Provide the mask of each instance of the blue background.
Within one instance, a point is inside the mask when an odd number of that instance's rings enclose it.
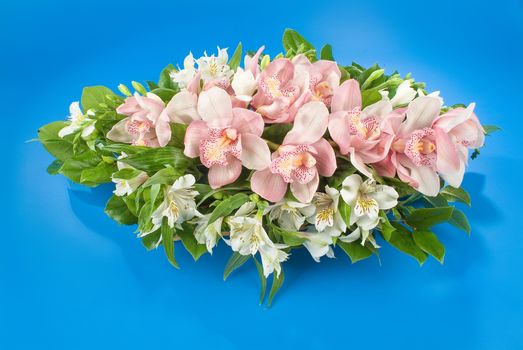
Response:
[[[0,249],[0,349],[38,349],[201,348],[231,349],[280,348],[323,349],[327,348],[448,349],[523,349],[523,235],[520,222],[521,185],[522,67],[523,60],[522,5],[519,1],[349,1],[192,1],[40,1],[0,1],[0,30],[2,226]],[[352,265],[341,251],[335,259],[316,264],[305,251],[297,251],[285,266],[286,283],[271,308],[258,306],[259,280],[253,265],[248,264],[223,283],[221,274],[229,254],[224,245],[195,264],[181,248],[176,252],[183,269],[176,271],[167,263],[162,250],[146,252],[129,227],[119,226],[102,213],[111,186],[90,190],[72,186],[63,177],[47,175],[45,169],[52,159],[38,143],[24,143],[35,136],[38,126],[67,117],[69,103],[80,98],[82,86],[102,84],[114,88],[120,83],[155,79],[168,62],[181,62],[189,50],[198,55],[206,49],[212,53],[217,45],[234,49],[239,39],[253,51],[264,43],[273,55],[281,50],[280,38],[285,27],[296,28],[316,46],[331,42],[336,59],[348,64],[352,59],[367,66],[377,61],[390,71],[411,72],[418,81],[427,81],[429,90],[441,90],[448,104],[477,101],[477,112],[484,124],[500,124],[505,131],[489,138],[480,158],[472,162],[464,183],[473,198],[473,209],[465,209],[474,228],[471,236],[442,225],[438,231],[447,248],[445,266],[431,259],[423,267],[388,245],[381,249],[381,267],[375,258]]]

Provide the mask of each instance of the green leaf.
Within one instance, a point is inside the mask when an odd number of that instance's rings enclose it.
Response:
[[[267,280],[263,272],[263,268],[260,262],[254,257],[253,257],[259,276],[261,285],[260,298],[259,302],[260,306],[262,304],[265,297],[266,290]]]
[[[169,227],[167,218],[164,217],[162,221],[161,230],[162,243],[167,257],[172,266],[179,269],[179,266],[175,258],[174,252],[173,229]]]
[[[130,180],[136,177],[142,173],[142,171],[130,168],[124,168],[122,169],[117,171],[112,174],[112,178],[118,179],[129,180]]]
[[[483,125],[483,129],[484,129],[486,135],[492,135],[490,134],[503,130],[500,127],[493,125]]]
[[[212,213],[209,219],[208,223],[209,225],[215,222],[218,218],[226,216],[230,214],[249,200],[249,198],[246,194],[242,193],[238,193],[222,201],[218,204]]]
[[[235,70],[237,69],[241,61],[242,55],[242,44],[243,43],[239,42],[228,64],[230,68],[230,69]]]
[[[471,228],[467,218],[464,213],[460,209],[454,208],[450,219],[448,222],[455,227],[466,232],[469,235],[471,231]],[[430,205],[434,207],[441,207],[448,206],[448,202],[443,196],[439,194],[438,196],[434,197],[424,197],[424,201]]]
[[[381,100],[382,98],[381,94],[380,94],[378,89],[372,89],[368,90],[362,90],[361,94],[362,96],[362,106],[363,108],[375,103]]]
[[[394,178],[384,177],[385,184],[391,186],[397,191],[400,198],[412,195],[413,194],[417,193],[417,191],[411,187],[411,186],[404,182],[398,179]]]
[[[184,155],[181,149],[170,147],[164,147],[160,148],[152,148],[130,155],[119,160],[137,169],[145,171],[150,174],[155,173],[164,168],[169,166],[177,170],[183,171],[185,173],[187,169],[194,166],[194,162],[189,158]]]
[[[99,155],[94,151],[88,151],[83,153],[66,160],[60,169],[60,173],[67,177],[71,180],[77,183],[81,183],[87,186],[96,186],[100,183],[86,181],[82,182],[81,179],[83,171],[87,169],[96,167],[100,163],[101,159]]]
[[[151,93],[153,93],[162,99],[163,102],[168,103],[177,92],[177,91],[173,89],[163,88],[157,88],[151,91]]]
[[[429,231],[420,231],[414,230],[412,234],[414,241],[418,247],[422,249],[422,250],[436,258],[442,265],[444,261],[445,249],[438,239],[435,234]]]
[[[161,229],[159,229],[146,235],[142,237],[142,243],[144,247],[148,250],[156,249],[161,236]]]
[[[339,241],[336,244],[340,246],[344,252],[348,255],[352,263],[356,263],[356,262],[367,258],[374,253],[368,248],[364,246],[359,242],[350,242],[350,243]]]
[[[281,288],[284,282],[284,273],[283,268],[278,276],[275,272],[273,275],[273,280],[268,300],[268,305],[271,306],[273,299],[277,293]]]
[[[119,223],[125,225],[129,225],[136,224],[137,220],[136,216],[131,213],[122,197],[117,196],[113,195],[109,200],[106,205],[105,209],[105,213],[114,220]]]
[[[412,233],[408,230],[401,224],[393,223],[393,225],[397,230],[392,231],[389,243],[397,249],[415,258],[421,266],[424,263],[428,255],[416,245],[412,236]]]
[[[454,208],[451,219],[449,221],[450,224],[459,229],[465,231],[469,236],[471,232],[471,228],[468,220],[465,214],[460,210],[456,208]]]
[[[468,205],[469,207],[471,204],[471,200],[469,194],[462,188],[455,188],[450,186],[446,186],[440,192],[443,197],[449,202],[460,202]]]
[[[164,168],[160,170],[153,175],[142,185],[144,188],[158,184],[161,185],[172,185],[178,178],[184,174],[183,171],[168,167],[169,168]]]
[[[135,146],[126,144],[116,143],[115,144],[111,144],[103,146],[102,150],[106,152],[111,152],[119,154],[124,153],[128,154],[126,155],[131,155],[145,151],[150,149],[150,148],[142,146]]]
[[[365,90],[372,85],[373,82],[382,76],[383,76],[384,72],[384,69],[379,69],[374,71],[369,75],[369,76],[364,82],[361,87],[361,90]]]
[[[162,71],[159,78],[158,85],[160,88],[164,88],[174,90],[178,90],[178,88],[177,84],[173,82],[171,76],[170,78],[170,73],[177,70],[175,68],[172,64],[168,64]]]
[[[81,173],[80,182],[90,184],[101,184],[111,182],[111,177],[113,173],[117,170],[116,163],[108,163],[102,160],[97,166],[83,170]]]
[[[159,88],[159,87],[156,82],[150,81],[146,81],[147,86],[149,89],[151,91],[156,89]]]
[[[184,140],[187,127],[187,125],[179,123],[171,123],[171,141],[170,139],[169,145],[177,148],[184,149]]]
[[[322,60],[326,60],[335,61],[332,51],[332,46],[329,44],[327,44],[323,46],[321,50],[320,57]]]
[[[182,230],[178,230],[177,233],[186,249],[192,256],[196,262],[203,254],[207,253],[207,249],[205,244],[199,244],[196,239],[194,235],[194,227],[189,225],[184,225]]]
[[[72,136],[66,137],[62,139],[58,136],[58,132],[70,123],[63,121],[57,121],[59,122],[54,122],[41,127],[38,131],[38,138],[44,147],[52,156],[61,161],[64,161],[68,159],[73,156],[73,145],[71,140]]]
[[[247,261],[250,259],[251,255],[241,255],[241,254],[237,252],[233,252],[233,253],[229,260],[228,261],[224,271],[223,278],[225,281],[231,273],[235,270],[242,266]]]
[[[92,86],[88,87],[84,87],[81,98],[81,103],[84,114],[90,109],[98,109],[104,105],[113,105],[113,99],[110,97],[116,98],[120,98],[113,91],[106,87],[102,86]]]
[[[56,158],[47,168],[47,172],[52,175],[54,175],[59,174],[59,170],[63,164],[63,162],[57,159]]]
[[[329,186],[336,188],[339,188],[342,184],[345,178],[353,174],[357,171],[355,167],[347,160],[340,162],[338,159],[337,163],[338,166],[336,170],[335,174],[327,179]]]
[[[348,227],[352,226],[351,225],[350,220],[351,212],[351,208],[344,200],[340,198],[338,206],[338,209],[343,220],[347,226]]]
[[[283,34],[282,43],[284,48],[286,52],[292,51],[296,54],[308,50],[314,50],[314,46],[311,44],[302,36],[296,31],[292,29],[286,29]]]
[[[380,211],[380,218],[381,216],[380,225],[380,231],[383,237],[386,241],[389,241],[391,237],[392,233],[395,229],[391,224],[388,219],[388,218],[384,211]]]
[[[302,233],[301,232],[293,231],[286,230],[274,224],[270,223],[270,227],[273,231],[273,233],[275,233],[280,236],[283,240],[284,243],[290,246],[300,246],[309,239]]]
[[[268,140],[272,142],[278,144],[282,144],[283,140],[287,133],[291,130],[292,126],[291,124],[274,124],[265,128],[265,129],[262,136],[263,139]]]
[[[452,217],[453,207],[438,207],[436,208],[425,208],[415,209],[410,212],[406,219],[407,223],[412,227],[421,230],[427,229],[437,224],[448,221]]]

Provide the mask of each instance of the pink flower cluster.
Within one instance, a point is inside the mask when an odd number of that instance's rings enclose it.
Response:
[[[170,123],[183,123],[188,125],[185,137],[185,154],[189,157],[198,157],[203,165],[208,168],[208,182],[213,189],[235,182],[244,168],[254,171],[251,177],[252,190],[269,201],[276,202],[283,198],[289,186],[293,195],[301,202],[309,203],[319,186],[320,176],[329,177],[337,171],[336,152],[342,157],[347,157],[359,171],[369,177],[373,177],[373,168],[379,176],[398,177],[425,195],[435,196],[440,190],[440,176],[452,186],[459,187],[467,164],[468,149],[482,147],[484,140],[484,130],[473,112],[474,104],[466,108],[455,108],[441,115],[442,99],[435,95],[419,96],[405,103],[406,107],[395,108],[388,97],[363,109],[360,87],[357,81],[352,79],[340,83],[341,74],[336,62],[321,60],[312,63],[304,55],[298,55],[292,59],[278,58],[261,69],[258,63],[262,49],[253,57],[245,57],[245,70],[237,69],[230,85],[222,81],[201,83],[198,71],[189,84],[166,104],[153,93],[128,97],[116,112],[128,116],[116,125],[107,136],[114,141],[163,148],[170,140]],[[289,123],[293,126],[279,146],[271,154],[267,141],[262,138],[265,126],[271,123]]]

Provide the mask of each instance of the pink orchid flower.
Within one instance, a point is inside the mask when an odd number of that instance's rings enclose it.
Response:
[[[198,97],[196,92],[186,89],[184,89],[175,95],[174,95],[167,105],[165,110],[171,122],[176,123],[180,123],[188,125],[195,120],[201,120],[200,116],[197,109],[197,105]]]
[[[331,107],[331,101],[334,91],[340,86],[341,73],[336,63],[328,60],[319,60],[313,63],[304,55],[301,54],[294,57],[292,61],[295,66],[298,75],[308,74],[309,80],[308,87],[313,101],[323,101],[327,107]]]
[[[190,157],[199,157],[203,165],[209,168],[208,178],[211,188],[218,188],[233,182],[239,177],[242,169],[242,163],[247,169],[262,170],[270,160],[270,151],[266,142],[260,138],[264,128],[263,118],[258,113],[242,108],[233,108],[230,96],[224,90],[217,87],[213,87],[201,93],[198,100],[197,110],[202,119],[193,121],[188,126],[184,141],[185,145],[184,154]]]
[[[455,108],[437,117],[433,124],[433,128],[440,130],[449,137],[456,147],[459,158],[459,170],[441,175],[452,187],[459,187],[463,179],[466,165],[468,164],[468,149],[475,149],[484,146],[485,132],[473,110],[476,104],[472,103],[466,108]]]
[[[272,161],[267,162],[265,169],[255,172],[251,179],[252,190],[264,198],[272,202],[278,202],[284,197],[289,183],[292,194],[301,202],[306,203],[311,201],[318,187],[319,181],[319,175],[328,177],[333,175],[336,168],[336,162],[334,150],[327,140],[322,137],[326,133],[329,112],[323,102],[309,102],[300,108],[296,116],[293,127],[285,137],[281,146],[272,156]]]
[[[359,171],[369,177],[373,175],[366,164],[370,164],[378,162],[384,159],[388,152],[393,139],[392,135],[383,131],[383,124],[392,111],[392,104],[387,100],[383,100],[367,107],[362,110],[362,100],[360,88],[358,83],[354,78],[346,81],[334,92],[331,105],[331,111],[328,128],[332,139],[338,144],[341,154],[345,155],[349,154],[351,162]]]
[[[160,147],[166,146],[171,137],[171,131],[169,123],[169,117],[165,111],[165,105],[161,98],[154,94],[149,92],[146,96],[142,96],[137,93],[134,96],[126,98],[123,104],[119,106],[116,110],[118,114],[127,115],[128,117],[115,124],[111,130],[107,133],[107,138],[116,142],[128,143],[139,146]]]
[[[287,123],[292,122],[297,111],[310,97],[310,93],[308,90],[308,80],[307,75],[296,72],[294,64],[289,59],[283,58],[279,58],[270,63],[261,73],[258,78],[258,91],[254,96],[251,104],[258,109],[256,111],[262,114],[266,122],[271,123]]]
[[[460,162],[456,146],[447,133],[440,128],[433,127],[433,123],[438,119],[442,103],[440,98],[432,96],[422,96],[411,101],[403,114],[396,113],[388,118],[385,130],[395,135],[388,157],[374,167],[381,176],[389,176],[395,172],[401,180],[408,183],[422,193],[429,196],[436,196],[440,188],[439,172],[443,177],[453,178],[460,169]],[[460,184],[452,183],[458,186]]]

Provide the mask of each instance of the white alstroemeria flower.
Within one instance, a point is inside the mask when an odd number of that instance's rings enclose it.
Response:
[[[243,255],[254,255],[259,252],[262,260],[263,270],[266,278],[275,270],[278,276],[281,272],[281,267],[280,263],[287,260],[288,254],[281,249],[289,247],[286,245],[273,243],[268,236],[262,224],[262,217],[259,213],[254,216],[249,215],[252,211],[254,203],[245,203],[238,211],[235,215],[226,219],[226,221],[230,228],[230,240],[226,242],[231,246],[232,250]]]
[[[203,56],[196,60],[198,66],[198,70],[201,74],[202,79],[206,82],[225,80],[229,81],[230,78],[234,73],[227,64],[228,58],[227,49],[220,49],[218,46],[218,55],[217,57],[213,55],[209,56],[208,57],[205,51]]]
[[[325,232],[301,232],[309,239],[303,244],[316,262],[320,262],[320,258],[325,255],[330,258],[335,258],[333,250],[331,246],[333,242],[333,236]]]
[[[201,215],[196,208],[195,198],[199,193],[192,188],[195,182],[194,175],[185,175],[177,179],[165,194],[162,202],[152,214],[152,220],[153,228],[151,231],[142,233],[138,236],[142,237],[160,228],[164,217],[167,217],[168,225],[172,228],[176,227],[180,228],[182,223],[195,217]]]
[[[370,230],[364,229],[360,227],[357,227],[353,232],[346,236],[341,236],[339,239],[343,242],[350,243],[356,241],[361,238],[361,245],[365,245],[365,244],[367,240],[376,248],[380,248]]]
[[[416,96],[417,92],[411,86],[411,80],[405,80],[398,86],[395,94],[390,101],[393,107],[396,107],[401,105],[405,105],[411,102]],[[387,91],[380,91],[384,100],[389,100]]]
[[[234,91],[237,99],[246,102],[250,102],[257,88],[257,81],[250,70],[243,70],[242,68],[238,67],[231,84]]]
[[[269,213],[269,219],[272,221],[276,220],[281,228],[291,231],[298,231],[303,225],[307,217],[309,217],[313,215],[315,211],[315,206],[311,204],[305,204],[300,202],[285,200],[285,199],[266,208],[265,213]]]
[[[95,129],[94,122],[96,121],[89,117],[95,116],[93,110],[88,110],[86,114],[83,114],[80,107],[79,102],[72,102],[69,108],[70,112],[68,119],[70,122],[70,124],[61,129],[58,134],[59,137],[62,138],[75,132],[79,130],[83,130],[81,136],[85,138],[89,136]]]
[[[193,79],[196,73],[195,65],[195,61],[193,56],[191,52],[184,58],[184,67],[182,70],[178,65],[178,71],[172,71],[170,74],[171,79],[179,85],[180,89],[182,89],[187,87]]]
[[[223,235],[221,230],[223,218],[218,219],[209,225],[208,223],[211,216],[211,214],[207,214],[199,217],[194,233],[197,242],[201,244],[205,244],[209,253],[212,254],[212,249],[216,246],[218,239]]]
[[[112,182],[116,183],[116,187],[113,193],[117,196],[123,196],[132,194],[136,189],[146,181],[149,177],[146,172],[140,171],[140,173],[135,177],[131,179],[124,179],[116,178],[112,177]],[[117,166],[118,170],[126,169],[127,168],[134,169],[133,167],[123,162],[117,161]],[[123,152],[118,158],[119,160],[128,156]]]
[[[340,192],[343,199],[351,208],[350,225],[356,224],[359,227],[365,230],[370,230],[378,225],[379,219],[379,209],[391,209],[397,205],[398,194],[394,188],[386,185],[379,185],[372,179],[362,180],[361,176],[354,174],[346,177],[342,184],[342,188]]]
[[[338,236],[347,229],[347,227],[338,209],[339,199],[340,195],[339,191],[326,185],[325,188],[325,193],[317,192],[314,196],[312,202],[316,208],[314,215],[308,218],[309,222],[315,225],[317,231],[321,233],[326,233],[332,237],[336,237]]]

